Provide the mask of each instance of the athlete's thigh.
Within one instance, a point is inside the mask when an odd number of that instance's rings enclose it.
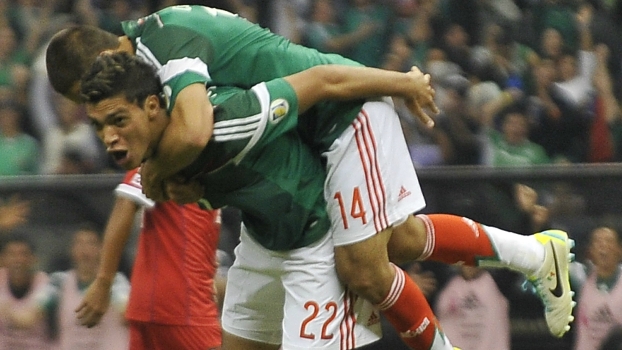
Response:
[[[281,281],[282,259],[278,252],[272,252],[262,247],[249,237],[244,228],[241,229],[240,243],[235,250],[236,258],[228,273],[221,321],[223,330],[234,336],[261,343],[277,345],[281,343],[282,335],[283,305],[285,301],[285,292]]]
[[[327,161],[327,178],[325,186],[325,196],[332,223],[333,236],[336,246],[357,243],[402,221],[410,214],[420,210],[426,205],[406,144],[398,117],[390,103],[383,101],[372,101],[366,103],[353,123],[342,134],[324,154]]]
[[[283,349],[291,350],[308,349],[321,349],[336,350],[351,349],[380,339],[381,334],[378,313],[370,303],[348,291],[340,282],[335,271],[334,258],[334,247],[329,234],[320,241],[307,247],[291,251],[288,258],[283,261],[284,274],[283,281],[286,292],[283,326]]]

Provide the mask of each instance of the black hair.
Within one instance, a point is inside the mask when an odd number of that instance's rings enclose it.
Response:
[[[46,62],[48,78],[53,88],[62,95],[66,95],[80,79],[83,74],[87,71],[95,59],[102,51],[116,49],[119,45],[118,37],[114,34],[108,32],[93,26],[79,25],[75,25],[60,31],[54,35],[46,50]]]
[[[129,102],[141,105],[149,95],[156,95],[159,97],[161,106],[165,105],[162,91],[162,87],[154,67],[138,56],[131,55],[125,52],[114,52],[100,55],[95,61],[88,72],[81,78],[81,95],[85,102],[94,104],[106,99],[117,96],[124,96]]]

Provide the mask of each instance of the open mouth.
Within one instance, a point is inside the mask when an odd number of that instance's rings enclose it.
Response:
[[[125,162],[123,161],[127,159],[128,152],[123,150],[118,150],[120,151],[109,151],[109,153],[113,158],[115,161],[115,162],[119,164]]]

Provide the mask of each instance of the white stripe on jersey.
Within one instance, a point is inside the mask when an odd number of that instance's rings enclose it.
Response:
[[[141,42],[141,38],[139,37],[136,39],[137,43],[136,55],[145,59],[149,64],[150,62],[153,66],[159,70],[163,67],[162,66],[155,56],[148,47]]]
[[[249,117],[218,122],[214,123],[214,129],[213,133],[215,141],[226,141],[242,139],[252,136],[260,124],[261,119],[261,115],[254,115]]]
[[[177,59],[171,59],[162,65],[148,47],[141,42],[140,37],[136,38],[137,45],[136,54],[146,60],[147,62],[152,64],[158,71],[158,75],[162,84],[166,84],[168,81],[177,76],[187,72],[193,72],[205,77],[207,80],[211,80],[211,78],[207,66],[200,58],[196,57],[195,58],[185,57]]]
[[[255,115],[260,118],[256,131],[249,142],[245,147],[233,160],[236,165],[241,161],[244,157],[254,146],[262,136],[264,131],[266,127],[270,102],[270,95],[268,91],[265,83],[260,83],[254,86],[250,89],[254,92],[260,102],[261,110],[260,114]]]
[[[178,59],[173,59],[168,61],[159,69],[158,74],[161,80],[162,84],[166,84],[170,80],[175,77],[188,72],[194,72],[204,77],[208,80],[211,80],[206,64],[197,57],[193,58],[186,57]]]
[[[255,130],[254,129],[243,133],[239,133],[224,135],[216,136],[214,137],[215,141],[219,141],[220,142],[236,140],[243,139],[253,136],[255,134]]]
[[[261,119],[261,115],[257,114],[258,115],[255,115],[243,118],[234,119],[215,122],[214,126],[215,130],[217,128],[225,128],[233,126],[248,124],[255,123],[253,124],[258,124],[260,119]]]

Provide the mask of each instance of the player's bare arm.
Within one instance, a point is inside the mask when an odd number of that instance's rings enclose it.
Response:
[[[299,107],[301,112],[322,100],[344,100],[385,95],[404,98],[411,109],[426,125],[433,124],[432,118],[422,109],[426,108],[435,114],[439,112],[434,102],[435,90],[431,87],[429,74],[423,74],[419,69],[415,67],[406,73],[367,67],[356,67],[336,65],[321,65],[284,78],[295,88],[299,101]]]
[[[213,132],[213,108],[207,96],[205,85],[197,83],[189,86],[180,91],[170,116],[170,121],[164,132],[154,155],[147,160],[141,168],[143,192],[150,198],[156,201],[162,201],[167,199],[164,189],[164,181],[172,176],[193,162],[205,147]]]
[[[97,325],[108,308],[110,301],[110,293],[112,284],[118,269],[119,264],[127,241],[132,231],[135,215],[138,209],[137,204],[129,199],[121,197],[117,197],[111,212],[110,218],[105,229],[100,263],[96,278],[86,291],[82,301],[76,309],[78,322],[84,326],[91,327]]]

